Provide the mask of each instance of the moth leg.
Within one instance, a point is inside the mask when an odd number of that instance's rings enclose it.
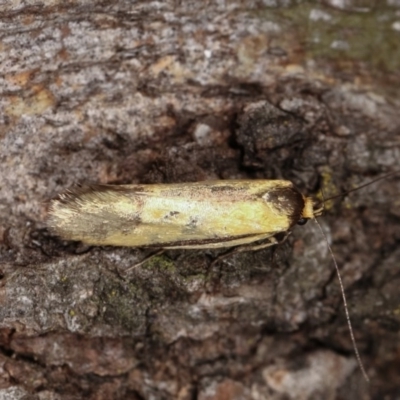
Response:
[[[258,251],[266,248],[284,243],[287,239],[291,232],[292,231],[288,231],[282,239],[280,240],[273,236],[269,238],[266,242],[255,245],[244,245],[236,247],[223,254],[219,255],[216,259],[213,260],[210,266],[211,268],[218,262],[236,253],[251,251]]]
[[[257,251],[271,246],[283,244],[287,239],[291,233],[291,231],[288,231],[283,238],[279,240],[274,237],[269,238],[270,241],[266,243],[262,243],[258,245],[251,245],[241,246],[238,248],[236,248],[238,252],[249,251]]]
[[[124,271],[124,273],[127,273],[136,268],[142,265],[154,257],[163,254],[165,251],[165,249],[161,249],[147,256],[141,261],[131,266]]]

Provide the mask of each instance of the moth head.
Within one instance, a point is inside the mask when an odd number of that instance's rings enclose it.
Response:
[[[301,216],[297,222],[298,225],[303,225],[307,223],[307,221],[321,215],[323,211],[324,207],[324,206],[310,197],[308,197],[304,196],[304,207]]]

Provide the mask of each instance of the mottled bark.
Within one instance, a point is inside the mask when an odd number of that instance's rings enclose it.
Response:
[[[399,1],[391,0],[377,8],[355,1],[328,1],[312,5],[297,1],[156,2],[115,0],[107,2],[0,2],[0,163],[0,397],[10,399],[196,399],[203,400],[242,399],[389,399],[399,397],[400,331],[400,231],[399,176],[392,176],[327,205],[321,221],[341,269],[359,350],[371,379],[369,387],[364,381],[355,360],[336,277],[324,239],[314,221],[296,229],[283,245],[253,253],[240,253],[211,265],[219,251],[171,250],[124,274],[125,270],[148,255],[147,250],[120,248],[88,248],[79,243],[63,242],[49,233],[45,224],[47,200],[76,183],[144,183],[197,181],[209,179],[290,179],[307,195],[330,197],[399,167],[400,153],[400,80]]]

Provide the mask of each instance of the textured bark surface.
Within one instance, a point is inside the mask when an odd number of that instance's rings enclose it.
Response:
[[[324,239],[313,221],[296,229],[282,246],[253,253],[239,253],[210,267],[218,251],[170,251],[127,273],[123,272],[149,254],[142,249],[88,248],[79,243],[62,242],[45,230],[46,204],[51,197],[77,183],[154,183],[246,178],[290,179],[307,195],[330,197],[399,167],[400,152],[400,80],[399,1],[390,0],[376,8],[359,1],[327,1],[312,5],[297,1],[158,2],[117,0],[106,2],[0,2],[0,280],[0,399],[177,399],[181,400],[264,399],[393,399],[400,396],[400,291],[400,177],[380,181],[328,205],[320,222],[330,241],[342,273],[359,349],[372,383],[366,385],[355,361],[336,276]]]

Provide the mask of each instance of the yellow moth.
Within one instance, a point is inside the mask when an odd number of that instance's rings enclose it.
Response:
[[[196,249],[240,246],[257,242],[264,242],[264,246],[277,243],[274,237],[277,233],[287,232],[297,223],[303,223],[308,219],[320,214],[321,210],[316,210],[312,199],[301,194],[290,181],[278,180],[228,180],[226,181],[208,181],[193,183],[143,185],[100,185],[78,188],[61,195],[52,201],[50,207],[48,225],[58,235],[64,239],[81,241],[88,244],[140,247],[154,247],[167,249],[178,248]]]
[[[81,241],[88,244],[139,247],[152,247],[164,249],[206,249],[232,247],[239,251],[248,250],[257,250],[279,243],[275,236],[280,233],[288,233],[295,224],[303,224],[309,219],[314,219],[322,213],[322,208],[312,198],[304,196],[290,181],[280,180],[221,180],[190,183],[142,185],[94,185],[72,189],[52,200],[49,211],[48,225],[52,231],[63,239]],[[323,230],[321,228],[334,262],[342,293],[347,321],[357,360],[366,381],[368,379],[358,352],[351,324],[342,281],[337,264]],[[345,193],[353,191],[396,173],[395,171]]]

